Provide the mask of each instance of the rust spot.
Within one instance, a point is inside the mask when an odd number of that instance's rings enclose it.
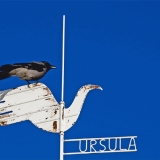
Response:
[[[55,116],[57,114],[57,110],[55,110],[54,112]]]
[[[2,126],[6,126],[7,124],[6,123],[8,122],[4,121],[0,121],[0,125]]]
[[[53,124],[53,131],[56,132],[57,130],[57,121],[54,121]]]
[[[80,89],[84,89],[85,92],[87,89],[94,89],[101,88],[97,85],[90,85],[89,87],[86,85],[84,86]]]
[[[49,91],[48,87],[46,87],[42,89],[47,91],[47,94],[44,96],[47,96],[51,94],[50,89]]]
[[[0,119],[2,119],[6,117],[10,117],[10,115],[6,114],[1,116],[0,115]]]
[[[93,85],[89,87],[92,89],[98,89],[96,88],[100,89],[100,86],[96,85]]]
[[[62,118],[63,120],[64,118],[64,108],[63,106]]]
[[[60,131],[60,135],[64,135],[64,132],[62,131]]]
[[[87,89],[86,86],[81,87],[84,88],[84,91]]]
[[[53,98],[47,98],[44,100],[49,100],[55,102]],[[50,92],[50,94],[51,94],[51,93]],[[47,95],[46,94],[46,96],[47,96]]]
[[[31,88],[32,87],[40,86],[40,82],[35,82],[37,83],[31,84]]]

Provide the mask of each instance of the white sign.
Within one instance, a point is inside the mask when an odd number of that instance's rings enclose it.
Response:
[[[136,136],[127,136],[125,137],[116,137],[98,138],[94,138],[76,139],[72,139],[64,140],[64,142],[79,142],[79,148],[78,146],[79,151],[77,152],[72,152],[64,153],[64,155],[81,154],[99,153],[105,153],[122,152],[130,152],[137,151],[136,144],[136,140],[134,139],[138,137]]]

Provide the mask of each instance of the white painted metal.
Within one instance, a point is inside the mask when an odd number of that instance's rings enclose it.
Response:
[[[78,118],[82,108],[84,102],[87,95],[90,90],[97,89],[101,89],[101,90],[103,89],[99,86],[95,85],[88,84],[90,85],[86,85],[80,88],[75,97],[73,102],[72,103],[70,107],[65,109],[65,114],[64,112],[65,118],[65,131],[71,128],[75,123]]]
[[[44,130],[51,132],[57,132],[54,120],[55,119],[59,118],[58,113],[57,115],[57,110],[59,110],[59,105],[53,96],[51,92],[48,87],[43,84],[39,83],[37,84],[39,85],[32,84],[29,89],[27,85],[23,86],[13,89],[8,90],[8,92],[5,91],[1,92],[1,96],[0,111],[1,115],[0,116],[0,124],[3,126],[27,120],[29,120],[38,127]],[[8,113],[6,112],[11,112],[12,113]],[[6,93],[5,95],[3,94]]]
[[[68,139],[63,142],[79,142],[79,152],[76,151],[72,152],[64,153],[64,155],[68,155],[83,154],[103,153],[107,153],[124,152],[133,152],[137,151],[135,138],[137,138],[137,136],[125,136],[121,137],[114,137],[96,138],[90,138],[72,139]],[[124,139],[128,139],[129,140],[127,148],[122,148],[122,141],[126,140]],[[80,148],[82,148],[81,143],[83,140],[85,143],[85,150],[83,146],[83,150]],[[111,150],[111,140],[113,141],[114,139],[115,143],[114,147],[113,149],[113,145]],[[99,144],[99,149],[97,148],[98,146]],[[106,143],[104,143],[104,142],[108,142]],[[134,143],[131,142],[133,141]],[[103,143],[102,145],[102,141]]]
[[[62,88],[61,95],[60,110],[60,127],[59,125],[60,129],[60,160],[63,160],[64,158],[63,151],[64,153],[64,124],[65,126],[64,117],[64,110],[65,106],[64,99],[64,59],[65,53],[64,55],[65,51],[65,15],[63,15],[63,23],[62,38]]]
[[[62,86],[61,97],[61,101],[64,101],[64,63],[65,49],[65,15],[63,15],[63,28],[62,33],[63,31],[62,36]]]
[[[82,140],[80,141],[87,140],[93,140],[94,139],[95,140],[108,139],[123,138],[123,139],[132,138],[137,138],[137,136],[122,136],[118,137],[110,137],[96,138],[87,138],[73,139],[68,139],[64,140],[64,142],[75,141],[79,141]]]
[[[29,89],[27,85],[16,88],[0,92],[0,114],[1,112],[0,119],[0,124],[3,126],[23,121],[28,120],[29,120],[35,125],[39,128],[43,129],[43,130],[55,133],[59,133],[60,131],[60,106],[47,86],[41,83],[37,83],[39,85],[31,84]],[[101,89],[101,87],[94,85],[86,85],[82,87],[81,87],[76,96],[72,104],[69,108],[64,109],[63,115],[65,124],[63,126],[63,131],[65,131],[72,127],[78,118],[79,115],[83,105],[85,99],[89,91],[96,88]],[[10,111],[12,111],[12,113],[6,113]],[[64,103],[60,103],[63,104],[64,106]]]
[[[64,107],[65,105],[63,101],[61,101],[60,104],[60,119],[59,117],[60,123],[60,160],[63,160],[64,158],[64,153],[63,155],[64,151],[64,129],[65,125],[64,116]]]
[[[118,152],[116,153],[121,152],[134,152],[138,150],[125,150],[123,151],[119,150],[113,151],[115,150],[111,151],[107,151],[99,152],[101,151],[91,152],[78,152],[68,153],[64,153],[64,155],[70,155],[83,154],[89,154],[102,153],[114,153]]]
[[[63,160],[64,158],[64,132],[60,132],[60,160]]]

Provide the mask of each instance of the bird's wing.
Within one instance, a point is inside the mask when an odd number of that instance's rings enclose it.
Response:
[[[43,71],[45,67],[43,63],[39,62],[32,62],[30,63],[16,63],[12,65],[11,64],[7,64],[0,66],[0,71],[10,72],[12,70],[18,68],[24,68],[34,70],[38,70],[36,71],[42,72]]]
[[[40,72],[42,72],[45,67],[43,63],[37,62],[32,62],[30,63],[16,63],[12,65],[15,66],[13,67],[22,68],[20,67],[25,68],[33,70],[36,70]]]
[[[8,72],[18,67],[8,64],[4,64],[6,65],[2,65],[0,68],[0,71],[4,72]]]

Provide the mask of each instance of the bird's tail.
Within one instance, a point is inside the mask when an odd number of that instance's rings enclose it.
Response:
[[[10,77],[9,73],[5,72],[0,72],[0,80],[5,79]]]

